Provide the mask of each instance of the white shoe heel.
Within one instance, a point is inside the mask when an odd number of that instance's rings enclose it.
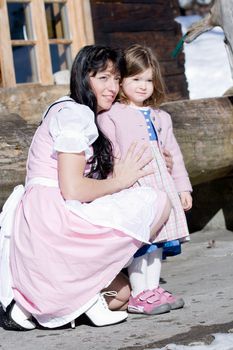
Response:
[[[99,293],[97,301],[86,311],[86,314],[93,324],[97,326],[103,326],[115,324],[124,321],[128,316],[127,312],[123,311],[113,311],[109,310],[108,305],[103,295],[106,293],[108,293],[105,295],[114,296],[117,294],[108,294],[113,292],[105,292],[103,293]]]
[[[27,330],[31,330],[36,328],[36,325],[30,320],[31,314],[26,310],[22,307],[16,303],[15,303],[10,311],[10,318],[23,329]]]
[[[71,323],[71,328],[74,329],[76,328],[75,324],[75,320],[73,320],[69,323]]]

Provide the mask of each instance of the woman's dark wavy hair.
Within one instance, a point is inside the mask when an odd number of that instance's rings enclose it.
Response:
[[[93,156],[88,162],[91,166],[91,170],[88,176],[104,180],[113,169],[113,156],[112,145],[110,141],[99,128],[97,117],[97,100],[90,86],[90,75],[94,76],[99,72],[104,71],[107,67],[110,61],[113,65],[114,72],[115,70],[122,77],[125,71],[125,62],[121,51],[107,47],[95,45],[89,45],[82,48],[78,53],[73,63],[71,71],[70,88],[70,97],[78,103],[88,106],[95,114],[95,122],[98,130],[99,136],[93,144]]]

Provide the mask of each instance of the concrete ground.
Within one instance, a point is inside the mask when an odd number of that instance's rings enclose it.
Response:
[[[185,309],[177,310],[160,316],[129,315],[127,322],[117,325],[99,328],[91,326],[84,317],[79,319],[75,330],[67,327],[51,330],[38,329],[28,332],[11,332],[3,330],[0,322],[0,350],[7,350],[45,350],[94,350],[136,350],[151,349],[164,346],[172,342],[179,344],[188,344],[193,341],[204,341],[209,344],[213,338],[212,333],[233,331],[233,232],[222,229],[199,231],[191,235],[191,242],[184,245],[182,255],[170,258],[163,263],[162,274],[163,287],[183,296],[185,300]]]

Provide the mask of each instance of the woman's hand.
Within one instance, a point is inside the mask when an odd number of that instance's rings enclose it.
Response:
[[[170,174],[172,173],[173,165],[173,161],[171,153],[168,150],[164,149],[163,150],[163,154],[167,169]]]
[[[186,211],[190,210],[192,207],[192,197],[190,193],[191,192],[181,192],[180,194],[180,198],[183,209]]]
[[[149,169],[144,168],[147,164],[151,162],[153,158],[152,155],[143,159],[143,156],[148,146],[143,146],[140,151],[136,151],[137,143],[133,142],[129,148],[125,158],[120,160],[116,156],[116,160],[114,166],[113,177],[118,183],[121,189],[127,188],[131,186],[140,178],[149,175],[153,173],[153,168]]]

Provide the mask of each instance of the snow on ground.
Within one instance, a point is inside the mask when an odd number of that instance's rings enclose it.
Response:
[[[220,27],[216,27],[212,30],[202,34],[191,43],[189,44],[184,44],[185,62],[185,72],[188,83],[188,87],[190,95],[190,99],[213,97],[222,96],[227,89],[233,85],[230,68],[224,43],[224,33]],[[176,18],[176,21],[182,25],[182,33],[185,34],[189,26],[202,18],[196,15],[194,16],[180,16]]]
[[[167,345],[164,347],[160,349],[157,348],[152,350],[233,350],[233,334],[214,334],[215,338],[213,342],[209,345],[203,345],[205,344],[199,342],[193,343],[188,346],[171,344]]]

